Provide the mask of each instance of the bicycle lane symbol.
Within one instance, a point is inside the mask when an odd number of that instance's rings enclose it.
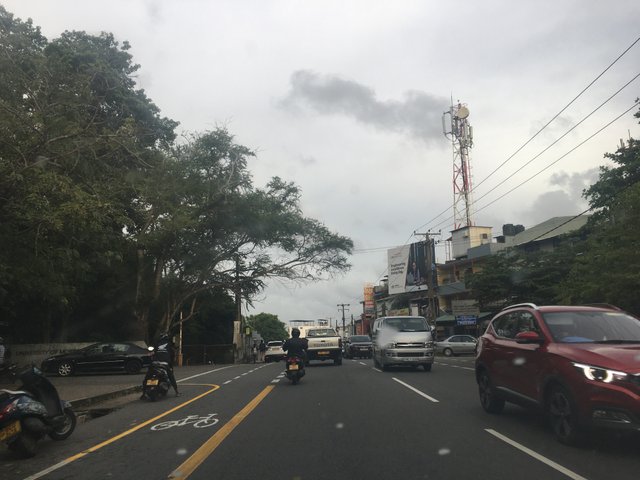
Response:
[[[218,423],[219,419],[214,417],[218,414],[216,413],[212,413],[204,416],[190,415],[182,419],[163,422],[152,426],[150,429],[156,431],[166,430],[175,427],[182,427],[188,425],[193,425],[194,428],[204,428],[212,426]]]

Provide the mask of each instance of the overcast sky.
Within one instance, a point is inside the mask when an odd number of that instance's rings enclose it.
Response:
[[[339,278],[304,286],[273,282],[247,313],[271,312],[284,321],[294,319],[339,318],[338,303],[350,303],[346,318],[360,313],[364,282],[377,283],[386,272],[387,248],[419,240],[411,233],[430,229],[446,240],[453,224],[452,147],[442,132],[442,113],[459,100],[468,106],[475,139],[471,159],[477,225],[493,226],[493,235],[500,235],[503,223],[515,223],[530,227],[553,216],[579,214],[587,206],[580,193],[595,179],[605,152],[614,152],[622,138],[638,137],[639,127],[632,110],[573,152],[561,157],[628,109],[640,95],[639,80],[631,84],[543,154],[536,156],[640,73],[640,42],[628,51],[617,63],[526,147],[483,181],[640,37],[640,0],[406,1],[172,1],[0,0],[1,5],[21,19],[32,18],[50,40],[65,30],[106,31],[131,44],[134,61],[140,64],[138,83],[166,116],[180,122],[179,132],[203,131],[225,124],[238,142],[259,152],[250,165],[256,185],[262,186],[274,175],[295,182],[302,188],[304,213],[355,241],[351,272]],[[545,171],[497,201],[499,197],[553,163]],[[446,261],[444,242],[437,246],[438,261]]]

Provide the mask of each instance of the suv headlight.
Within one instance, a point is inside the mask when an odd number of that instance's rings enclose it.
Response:
[[[424,343],[425,348],[434,348],[435,344],[435,342],[431,341],[427,341],[429,342],[425,342],[425,345]]]
[[[396,348],[396,343],[394,342],[392,342],[385,345],[386,350],[387,349],[392,349]]]
[[[589,365],[572,362],[575,367],[581,371],[587,379],[594,381],[601,381],[605,383],[610,383],[615,380],[617,381],[626,379],[627,375],[626,373]]]

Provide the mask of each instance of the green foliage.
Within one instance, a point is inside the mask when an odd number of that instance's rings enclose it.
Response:
[[[266,342],[286,339],[288,336],[285,324],[278,319],[277,315],[266,313],[258,313],[260,314],[249,316],[247,319],[247,323],[259,333],[264,340]]]
[[[609,303],[636,314],[640,314],[640,298],[638,294],[640,287],[640,251],[637,246],[640,233],[640,183],[636,182],[617,195],[612,206],[607,207],[607,217],[601,216],[595,225],[581,253],[577,258],[569,276],[561,287],[565,301],[573,303]]]
[[[229,320],[223,315],[210,314],[212,298],[226,305],[227,293],[240,293],[247,302],[273,277],[302,281],[325,279],[347,270],[352,240],[329,231],[323,224],[302,214],[299,187],[275,177],[263,188],[254,187],[246,161],[255,153],[236,142],[224,128],[191,136],[185,143],[176,144],[174,130],[178,123],[161,116],[158,108],[136,87],[134,75],[139,67],[132,60],[127,42],[120,45],[111,34],[89,35],[84,32],[67,32],[49,42],[30,21],[21,22],[0,6],[0,256],[0,316],[14,325],[13,341],[82,340],[122,336],[149,339],[172,326],[181,317],[193,323],[193,332],[204,335],[204,329],[220,329],[220,336],[228,337]]]
[[[575,258],[575,252],[582,242],[579,233],[571,236],[564,236],[562,244],[553,251],[546,251],[528,252],[511,249],[489,257],[483,262],[481,271],[470,275],[466,283],[467,287],[471,289],[473,297],[477,299],[481,310],[489,310],[498,309],[511,304],[529,302],[543,305],[562,303],[559,286],[566,279]]]

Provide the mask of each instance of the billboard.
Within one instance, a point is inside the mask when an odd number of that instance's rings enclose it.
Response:
[[[366,315],[371,315],[375,312],[374,297],[374,287],[372,283],[367,283],[364,287],[364,311]]]
[[[388,283],[390,295],[423,290],[427,290],[426,261],[426,242],[418,242],[388,250]]]

